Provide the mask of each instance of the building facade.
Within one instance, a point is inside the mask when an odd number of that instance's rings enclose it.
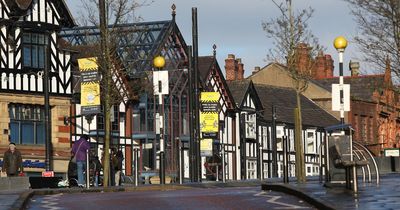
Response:
[[[71,94],[72,94],[71,59],[71,52],[60,46],[60,38],[58,32],[62,27],[71,27],[75,25],[74,21],[64,1],[46,0],[40,0],[26,1],[22,4],[18,4],[14,1],[1,0],[0,5],[0,40],[1,44],[0,55],[0,108],[1,112],[0,123],[0,151],[1,155],[8,147],[9,141],[16,143],[22,154],[27,172],[39,172],[44,170],[44,158],[45,154],[44,115],[44,93],[48,91],[50,95],[50,104],[51,138],[53,166],[55,172],[66,173],[66,165],[70,156],[69,128],[63,125],[63,116],[69,115]],[[46,69],[49,73],[48,90],[44,89],[43,73]],[[29,164],[33,162],[38,164]]]

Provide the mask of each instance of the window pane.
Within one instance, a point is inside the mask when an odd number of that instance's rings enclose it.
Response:
[[[19,124],[20,123],[16,122],[11,121],[10,124],[10,134],[11,142],[18,143],[19,143]]]
[[[37,144],[45,144],[45,131],[44,124],[42,123],[37,123],[36,130],[37,128],[36,133],[36,138]]]
[[[38,46],[34,46],[36,45],[32,46],[32,66],[33,68],[37,68],[39,67],[38,64]]]
[[[32,122],[22,122],[21,125],[21,143],[24,144],[34,144],[34,127]]]
[[[24,33],[23,38],[23,43],[31,43],[31,34],[29,33]]]
[[[45,64],[45,53],[44,46],[39,46],[38,59],[39,59],[38,63],[39,61],[39,68],[44,68]]]
[[[32,40],[32,43],[37,44],[38,42],[38,35],[37,34],[33,34],[32,32],[31,36]]]
[[[23,65],[26,66],[31,66],[31,50],[30,45],[27,45],[25,46],[24,47],[23,53],[24,55]]]
[[[38,41],[39,44],[44,44],[44,35],[43,34],[39,34],[38,37],[39,40]]]

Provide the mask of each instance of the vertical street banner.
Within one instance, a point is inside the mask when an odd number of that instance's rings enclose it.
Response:
[[[218,137],[219,125],[219,104],[218,106],[220,96],[219,92],[201,92],[200,107],[200,131],[202,135],[202,138],[216,138]]]
[[[89,58],[83,58],[78,60],[79,69],[81,73],[81,114],[84,115],[92,114],[96,114],[101,112],[100,97],[100,80],[98,70],[97,58],[93,57]]]

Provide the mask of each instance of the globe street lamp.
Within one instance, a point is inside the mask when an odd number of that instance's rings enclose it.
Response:
[[[339,54],[339,79],[340,99],[340,112],[341,124],[344,124],[344,100],[343,83],[344,85],[343,76],[343,56],[345,49],[347,46],[347,40],[342,36],[338,36],[340,37],[335,38],[334,42],[334,46],[338,52]]]
[[[164,123],[163,116],[164,118],[164,113],[163,94],[168,94],[169,87],[168,84],[168,71],[161,71],[163,67],[164,69],[165,64],[165,60],[163,56],[158,56],[153,59],[153,66],[159,71],[153,71],[154,94],[159,96],[159,105],[160,109],[159,120],[159,125],[160,131],[159,129],[160,137],[160,151],[159,156],[160,166],[159,170],[160,178],[160,184],[165,184],[165,168],[164,139],[164,134],[163,127]]]

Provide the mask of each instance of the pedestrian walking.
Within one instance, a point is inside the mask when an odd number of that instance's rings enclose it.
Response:
[[[85,185],[84,173],[86,169],[86,151],[91,149],[90,148],[90,143],[88,142],[89,138],[88,135],[82,135],[80,139],[74,143],[74,144],[72,148],[72,154],[75,156],[76,160],[77,167],[78,185],[80,187],[84,187]]]
[[[9,149],[4,153],[3,164],[3,169],[1,170],[5,171],[8,177],[17,176],[21,173],[23,172],[22,157],[21,153],[16,149],[16,147],[15,143],[11,143],[13,142],[9,143]]]

